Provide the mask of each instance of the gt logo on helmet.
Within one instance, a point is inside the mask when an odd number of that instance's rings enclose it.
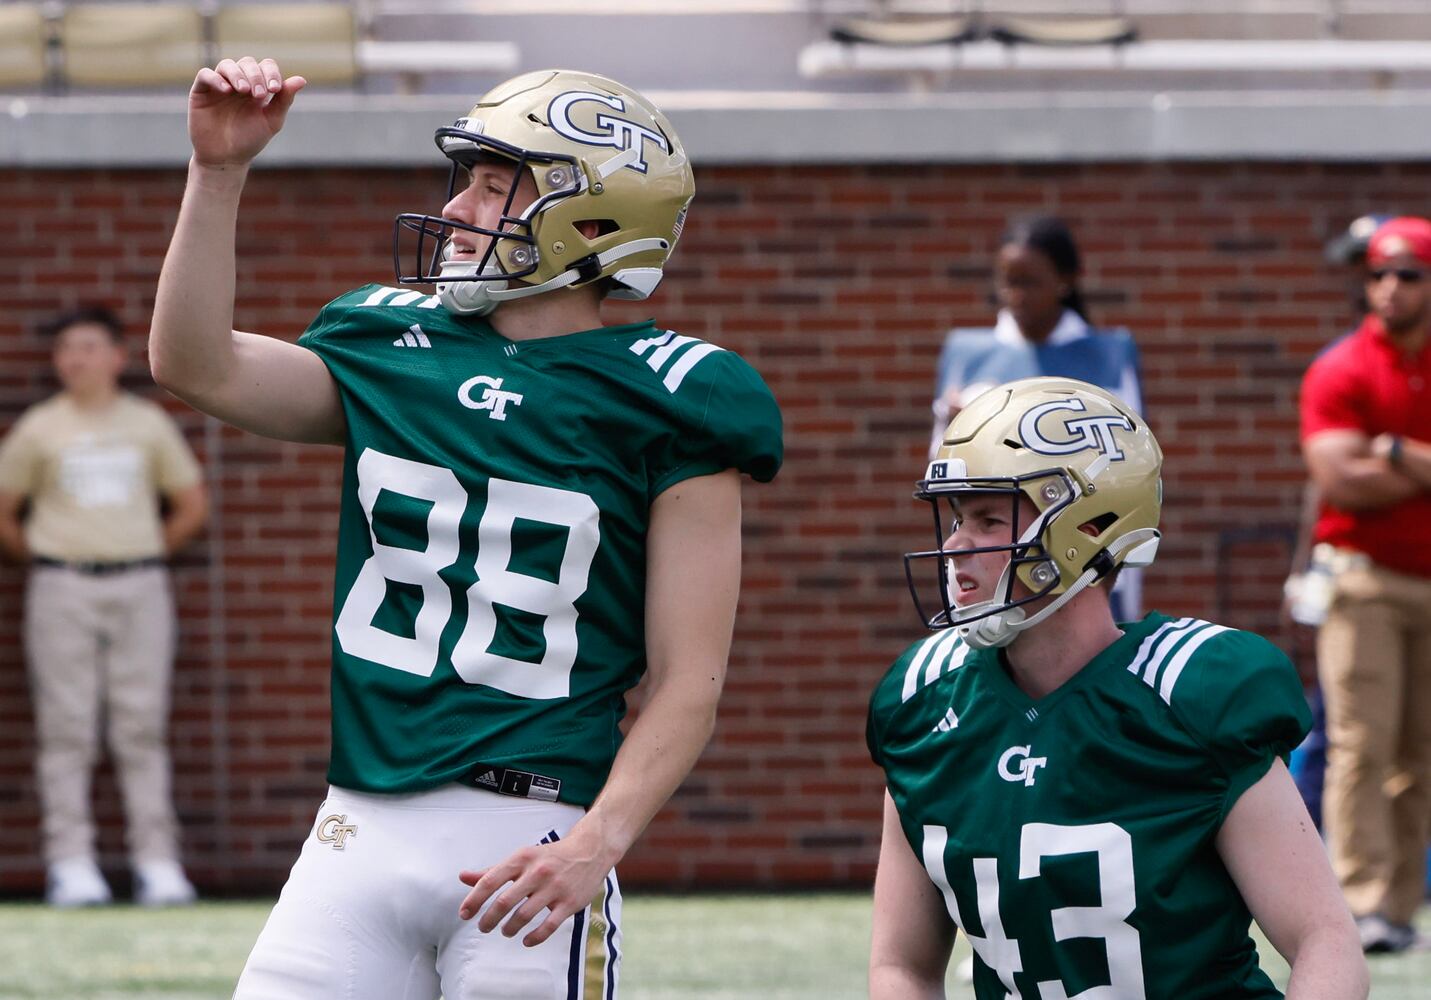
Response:
[[[604,131],[587,131],[575,123],[571,117],[573,107],[581,103],[595,102],[618,111],[625,111],[625,105],[621,98],[589,92],[574,91],[560,94],[552,100],[548,108],[548,116],[552,129],[563,137],[586,145],[605,146],[624,151],[635,147],[636,155],[628,167],[644,174],[648,168],[645,158],[645,140],[653,141],[663,152],[670,152],[668,140],[660,132],[603,112],[596,112],[595,127]]]
[[[1109,414],[1058,420],[1046,420],[1050,415],[1063,411],[1086,412],[1086,405],[1077,396],[1043,403],[1028,410],[1020,420],[1019,434],[1026,447],[1037,453],[1051,455],[1066,455],[1092,449],[1106,455],[1113,461],[1120,461],[1126,458],[1116,439],[1114,430],[1135,431],[1132,423],[1126,416]],[[1053,436],[1045,432],[1046,425]]]

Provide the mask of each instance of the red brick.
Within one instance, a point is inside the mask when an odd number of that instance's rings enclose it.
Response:
[[[907,499],[922,466],[933,364],[948,327],[989,322],[990,255],[1012,214],[1058,211],[1080,235],[1096,321],[1130,325],[1144,353],[1147,409],[1168,454],[1167,539],[1146,584],[1150,601],[1172,612],[1213,615],[1225,580],[1215,562],[1224,531],[1294,522],[1303,476],[1295,442],[1297,375],[1319,349],[1349,324],[1345,277],[1320,260],[1320,241],[1375,205],[1415,205],[1428,170],[1415,164],[1121,164],[704,167],[688,233],[656,301],[611,305],[614,321],[657,317],[664,326],[712,339],[754,361],[785,408],[788,466],[776,483],[746,490],[745,586],[720,724],[692,779],[702,797],[681,799],[657,818],[622,870],[628,884],[867,884],[879,831],[880,775],[864,756],[861,720],[870,687],[904,645],[921,635],[904,590],[900,552],[928,544],[927,512]],[[195,870],[213,890],[273,888],[283,879],[323,792],[333,542],[341,464],[338,450],[278,444],[226,429],[209,467],[223,519],[225,623],[210,622],[209,539],[176,578],[185,633],[175,688],[176,793]],[[0,248],[33,247],[28,254],[1,251],[0,294],[11,308],[0,319],[0,411],[7,421],[48,390],[47,347],[32,332],[52,307],[83,297],[115,304],[135,332],[147,324],[161,255],[182,193],[183,171],[12,170],[0,182]],[[253,178],[241,214],[238,325],[292,340],[333,294],[368,281],[392,283],[387,244],[391,216],[437,200],[441,181],[423,170],[264,171]],[[20,575],[0,569],[0,767],[16,792],[0,809],[0,893],[38,890],[30,712],[16,634]],[[1242,571],[1226,605],[1248,620],[1274,619],[1284,554],[1275,544],[1231,549]],[[118,801],[108,768],[98,778],[102,843],[120,851]],[[208,425],[169,400],[195,445],[205,444]],[[322,250],[336,225],[355,233],[334,255]],[[220,811],[212,800],[222,766],[230,796]],[[211,632],[224,637],[224,663],[212,662]],[[882,214],[909,219],[896,230],[878,226]],[[824,830],[833,841],[801,842]]]

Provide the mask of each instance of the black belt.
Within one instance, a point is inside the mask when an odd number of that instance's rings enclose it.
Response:
[[[140,569],[163,566],[164,560],[157,557],[124,561],[100,562],[67,561],[37,556],[31,559],[32,565],[55,568],[61,568],[93,576],[106,576]]]
[[[456,781],[463,785],[505,795],[549,802],[558,802],[561,780],[501,766],[476,765],[467,772],[457,777]]]

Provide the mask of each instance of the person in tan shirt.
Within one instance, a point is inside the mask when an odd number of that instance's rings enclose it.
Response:
[[[179,862],[177,822],[172,804],[167,725],[175,629],[174,605],[165,558],[198,533],[207,517],[207,500],[198,464],[175,424],[159,406],[119,389],[126,358],[121,325],[108,309],[88,307],[58,317],[45,328],[54,335],[53,363],[63,391],[27,409],[0,444],[0,551],[28,568],[23,631],[37,726],[37,763],[48,902],[56,906],[101,905],[112,896],[96,862],[94,828],[89,805],[90,777],[98,752],[102,717],[120,783],[137,901],[148,906],[191,903],[196,895]]]

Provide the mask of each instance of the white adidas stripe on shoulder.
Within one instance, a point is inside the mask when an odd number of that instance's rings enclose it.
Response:
[[[970,647],[961,640],[958,631],[951,629],[933,635],[923,641],[906,671],[901,694],[901,703],[906,702],[919,690],[932,684],[944,673],[961,667],[970,652]]]
[[[629,348],[632,353],[643,358],[652,371],[660,374],[662,368],[669,364],[663,379],[663,384],[667,391],[674,394],[692,369],[705,358],[724,349],[693,337],[678,335],[671,330],[657,336],[636,341]]]
[[[396,306],[410,306],[427,309],[437,308],[441,301],[435,296],[429,296],[420,291],[408,290],[385,286],[376,289],[366,297],[359,307]]]
[[[1145,638],[1127,669],[1156,691],[1165,703],[1171,704],[1172,694],[1179,677],[1198,649],[1209,640],[1232,629],[1201,620],[1190,618],[1179,618],[1165,623],[1152,634]]]

